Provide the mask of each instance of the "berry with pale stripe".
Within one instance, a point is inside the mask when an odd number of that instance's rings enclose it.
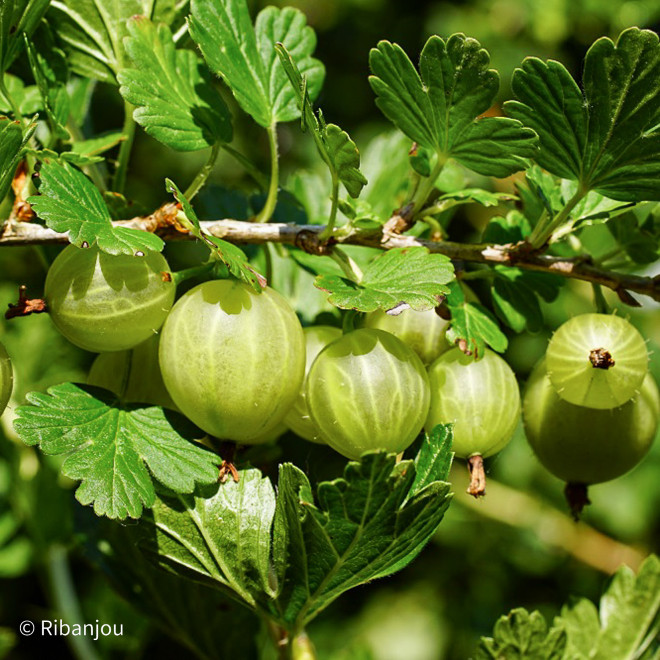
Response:
[[[61,252],[50,267],[45,281],[45,297],[50,315],[57,328],[69,341],[83,349],[95,352],[119,351],[131,348],[151,337],[162,325],[174,301],[175,287],[168,264],[160,253],[149,252],[140,256],[106,254],[96,247],[82,248],[70,245]]]
[[[428,377],[421,361],[413,350],[389,332],[364,328],[349,332],[323,349],[314,362],[308,375],[306,395],[311,417],[320,430],[322,439],[335,450],[351,459],[358,459],[363,452],[370,450],[384,450],[395,453],[402,452],[412,443],[421,430],[428,411],[429,401]]]
[[[268,287],[259,294],[246,284],[233,280],[215,280],[200,284],[183,295],[174,306],[165,323],[161,335],[159,356],[163,380],[174,402],[181,411],[203,430],[219,439],[251,444],[270,439],[270,432],[281,422],[297,396],[303,380],[305,364],[305,343],[301,325],[291,305],[279,294]]]

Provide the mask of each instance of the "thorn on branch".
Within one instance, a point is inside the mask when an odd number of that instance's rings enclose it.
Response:
[[[641,303],[627,290],[619,286],[615,291],[620,300],[625,304],[634,307],[642,307]]]
[[[22,316],[26,316],[35,313],[47,313],[48,311],[46,301],[43,299],[28,299],[26,295],[26,286],[22,284],[19,288],[18,303],[8,305],[9,309],[5,313],[5,318],[9,319]]]
[[[321,256],[326,256],[331,254],[333,246],[337,243],[335,239],[331,237],[325,240],[320,240],[318,233],[308,230],[302,230],[297,234],[294,242],[295,246],[310,254]]]

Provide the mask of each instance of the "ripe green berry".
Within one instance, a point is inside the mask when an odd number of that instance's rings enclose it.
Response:
[[[342,330],[329,326],[311,326],[303,329],[306,343],[306,360],[305,377],[300,392],[293,405],[285,417],[284,421],[287,426],[299,436],[310,442],[323,443],[319,430],[311,419],[306,399],[306,390],[307,374],[320,351],[330,343],[342,337]]]
[[[95,352],[108,352],[129,349],[146,340],[160,328],[174,301],[175,288],[167,262],[160,253],[152,252],[139,256],[107,254],[94,247],[84,249],[71,245],[61,252],[50,267],[45,281],[45,296],[51,318],[61,333],[70,341],[81,348]]]
[[[512,437],[520,416],[520,395],[515,375],[506,362],[495,353],[487,349],[482,358],[476,361],[456,347],[440,356],[428,369],[431,388],[431,403],[425,427],[429,432],[438,424],[453,423],[453,449],[458,457],[467,458],[478,455],[488,457],[498,452],[506,446]]]
[[[446,338],[446,331],[448,327],[448,322],[441,318],[433,309],[419,312],[411,309],[407,309],[395,316],[380,310],[367,315],[363,327],[385,330],[395,335],[416,352],[424,364],[428,365],[451,347]]]
[[[610,480],[622,475],[634,467],[647,453],[655,437],[660,416],[660,394],[651,373],[647,374],[637,395],[619,407],[604,410],[571,404],[558,396],[547,373],[543,359],[535,368],[529,378],[524,394],[523,417],[528,441],[541,463],[553,474],[566,482],[580,484],[594,484]]]
[[[163,381],[158,361],[159,335],[153,335],[148,339],[130,350],[99,354],[93,363],[88,376],[87,383],[113,392],[125,403],[142,403],[176,409]]]
[[[384,331],[362,328],[346,334],[323,349],[314,362],[308,375],[306,395],[311,418],[320,430],[322,439],[334,449],[348,458],[357,459],[367,450],[382,450],[398,453],[407,448],[420,432],[428,411],[429,399],[428,378],[422,363],[416,353],[393,335]]]
[[[262,439],[281,422],[298,394],[303,380],[305,360],[305,347],[302,327],[290,305],[280,294],[269,288],[258,294],[245,284],[234,280],[214,280],[195,286],[176,302],[163,327],[160,343],[160,367],[165,385],[178,408],[203,430],[217,438],[251,444]]]
[[[556,331],[549,343],[546,355],[546,366],[550,381],[561,398],[572,404],[599,409],[607,409],[620,406],[632,398],[639,389],[648,370],[648,354],[644,338],[626,319],[612,315],[592,313],[575,316],[565,323]]]
[[[0,343],[0,415],[3,413],[11,395],[13,384],[13,373],[10,359],[3,345]]]

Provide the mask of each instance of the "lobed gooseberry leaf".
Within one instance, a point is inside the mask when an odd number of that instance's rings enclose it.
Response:
[[[310,126],[319,153],[330,170],[332,177],[342,183],[351,197],[356,198],[367,183],[366,179],[360,171],[360,155],[356,145],[347,133],[335,124],[326,124],[320,109],[316,115],[311,102],[308,79],[304,77],[293,58],[283,43],[278,43],[275,48],[294,92],[301,113],[303,130]]]
[[[167,191],[172,193],[181,205],[184,214],[189,224],[187,228],[198,238],[204,242],[211,251],[212,255],[226,265],[229,271],[234,277],[247,283],[259,294],[267,284],[267,280],[250,265],[244,252],[239,247],[221,239],[203,232],[196,214],[192,206],[185,196],[171,180],[166,179],[166,185]]]
[[[531,227],[529,221],[520,211],[514,210],[509,212],[506,216],[496,216],[490,219],[489,223],[484,231],[482,239],[485,243],[503,244],[510,243],[514,244],[523,240],[529,236],[531,232]]]
[[[28,200],[39,216],[45,220],[48,227],[58,232],[69,232],[69,241],[79,247],[97,245],[102,250],[110,254],[134,254],[140,251],[161,251],[164,245],[163,241],[156,235],[141,230],[113,226],[110,214],[100,192],[82,172],[66,162],[61,162],[45,159],[39,172],[38,195],[31,196]]]
[[[43,110],[43,102],[37,85],[26,85],[19,77],[9,74],[4,74],[4,80],[5,86],[10,96],[18,108],[19,112],[24,116],[31,116]],[[0,93],[0,114],[7,115],[11,115],[13,111],[10,103]]]
[[[540,149],[536,158],[537,163],[556,176],[577,181],[582,191],[594,190],[615,200],[626,201],[660,200],[657,178],[660,174],[660,45],[658,36],[652,31],[631,28],[621,33],[616,43],[605,37],[597,40],[588,51],[584,61],[583,92],[563,64],[550,60],[545,62],[537,58],[527,58],[513,76],[512,87],[517,100],[507,102],[504,107],[507,114],[535,130],[540,140]]]
[[[116,85],[116,74],[128,65],[127,56],[124,49],[123,40],[128,34],[127,22],[132,16],[143,15],[156,22],[162,21],[174,29],[182,23],[188,8],[188,0],[175,3],[170,0],[115,0],[111,3],[104,0],[52,0],[48,17],[67,54],[69,65],[74,72],[84,77]]]
[[[76,492],[77,499],[84,505],[93,504],[96,515],[120,519],[140,517],[144,507],[152,507],[156,501],[154,480],[179,493],[191,493],[198,484],[210,484],[217,481],[220,458],[215,454],[191,442],[201,436],[201,432],[176,413],[155,407],[118,407],[115,395],[98,388],[66,383],[48,388],[47,394],[32,392],[26,397],[29,404],[18,408],[14,427],[22,441],[31,446],[38,444],[44,453],[52,455],[68,454],[62,465],[62,475],[81,482]]]
[[[0,5],[0,75],[7,71],[24,46],[23,34],[30,37],[40,23],[50,4],[51,0],[4,0]]]
[[[627,566],[622,566],[613,577],[600,601],[599,614],[591,603],[587,606],[583,600],[575,601],[564,607],[559,618],[565,624],[568,634],[568,647],[577,659],[607,660],[611,658],[625,658],[640,657],[640,650],[655,642],[656,654],[660,648],[657,639],[657,622],[660,611],[660,559],[655,555],[651,555],[642,564],[637,575]],[[597,634],[587,640],[584,630]]]
[[[407,460],[396,463],[396,456],[372,452],[364,454],[359,462],[348,462],[342,478],[319,484],[316,499],[306,475],[291,463],[280,466],[277,505],[273,524],[275,568],[279,583],[277,610],[285,624],[304,625],[345,591],[368,581],[389,575],[403,568],[415,558],[435,532],[451,500],[450,486],[446,481],[451,454],[443,433],[436,429],[431,436],[427,436],[420,452],[430,455],[417,458],[417,463]],[[420,480],[416,475],[417,465],[423,471]]]
[[[275,493],[271,482],[256,469],[240,470],[238,482],[231,479],[197,491],[193,494],[180,494],[160,492],[150,512],[140,523],[140,546],[156,562],[197,581],[214,586],[251,607],[265,604],[275,596],[270,576],[271,528],[275,507]]]
[[[378,309],[389,310],[399,306],[407,306],[418,311],[428,310],[437,306],[441,296],[449,293],[448,283],[454,279],[454,269],[450,258],[440,254],[430,254],[427,248],[423,247],[391,249],[378,256],[368,265],[359,283],[337,275],[319,275],[313,285],[331,294],[328,299],[330,303],[342,309],[352,309],[364,312],[372,312]]]
[[[190,35],[198,45],[211,70],[223,78],[241,107],[261,126],[269,127],[278,122],[287,122],[301,116],[293,91],[275,53],[275,44],[281,42],[289,51],[308,80],[309,92],[314,98],[321,88],[325,72],[322,62],[310,56],[316,47],[316,37],[312,28],[307,26],[305,14],[291,7],[282,8],[267,7],[258,14],[254,26],[250,17],[246,0],[191,0]]]
[[[560,626],[554,626],[549,629],[543,616],[537,611],[530,613],[522,608],[517,608],[497,621],[491,638],[482,637],[480,644],[475,655],[475,660],[518,660],[524,658],[528,660],[561,660],[566,657],[573,657],[564,655],[567,643],[566,631]]]
[[[159,626],[161,631],[190,651],[193,657],[203,659],[236,657],[242,660],[257,660],[260,621],[250,610],[216,590],[165,571],[154,565],[139,546],[142,530],[140,525],[121,525],[101,519],[96,519],[87,526],[83,549],[87,558],[102,570],[122,596]]]
[[[506,335],[501,331],[497,322],[490,312],[480,304],[466,301],[460,286],[453,283],[446,300],[451,316],[450,326],[447,332],[447,339],[450,344],[457,344],[467,355],[474,355],[476,360],[484,354],[485,346],[489,345],[493,350],[502,353],[507,349],[508,343]]]
[[[36,124],[31,124],[25,131],[19,121],[13,121],[4,116],[0,116],[0,202],[2,201],[9,190],[16,170],[30,137],[36,128]]]
[[[194,151],[222,143],[231,142],[233,133],[230,113],[224,101],[214,86],[210,73],[202,60],[192,50],[176,49],[169,28],[162,24],[156,25],[146,18],[137,16],[131,19],[127,24],[129,35],[124,41],[125,49],[135,68],[123,69],[118,74],[117,79],[121,86],[119,90],[125,100],[135,106],[134,118],[150,135],[164,144],[178,151]]]
[[[470,169],[485,175],[505,177],[526,167],[528,161],[536,152],[536,134],[519,121],[501,117],[479,117],[492,106],[499,88],[499,77],[496,71],[488,69],[489,55],[479,42],[462,34],[454,34],[446,41],[437,36],[429,38],[421,53],[419,74],[402,47],[383,40],[370,53],[371,85],[377,96],[376,103],[385,116],[413,141],[437,154],[442,162],[451,157]]]

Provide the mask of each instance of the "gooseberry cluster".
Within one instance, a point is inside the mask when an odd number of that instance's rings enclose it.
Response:
[[[534,369],[528,381],[524,398],[523,415],[527,438],[538,459],[553,474],[567,482],[566,495],[575,516],[588,501],[587,486],[610,480],[622,475],[638,464],[648,451],[655,437],[660,417],[660,392],[648,368],[648,356],[645,341],[635,327],[620,317],[604,314],[584,314],[571,319],[561,326],[552,337],[545,356]]]
[[[447,322],[433,310],[422,312],[407,309],[395,316],[379,311],[366,315],[359,328],[346,330],[323,325],[304,328],[286,299],[270,287],[259,293],[235,279],[211,279],[189,290],[174,303],[176,285],[165,258],[158,253],[112,256],[94,247],[83,249],[70,245],[56,258],[46,278],[45,297],[52,320],[66,338],[84,349],[100,352],[89,373],[88,383],[113,392],[123,403],[148,403],[180,411],[210,436],[247,445],[271,442],[288,428],[309,442],[324,443],[352,460],[369,450],[405,451],[424,427],[429,432],[438,424],[453,424],[453,451],[467,461],[472,477],[468,492],[476,496],[485,494],[483,459],[500,451],[511,439],[520,419],[521,403],[517,379],[505,360],[487,348],[478,359],[447,343]],[[660,415],[660,393],[649,372],[646,344],[636,329],[620,317],[589,313],[572,319],[556,332],[543,359],[530,376],[524,399],[524,425],[529,442],[544,467],[569,483],[571,505],[576,512],[586,499],[586,485],[612,479],[633,467],[651,447]],[[11,385],[11,370],[5,352],[0,352],[0,408],[4,407]]]

